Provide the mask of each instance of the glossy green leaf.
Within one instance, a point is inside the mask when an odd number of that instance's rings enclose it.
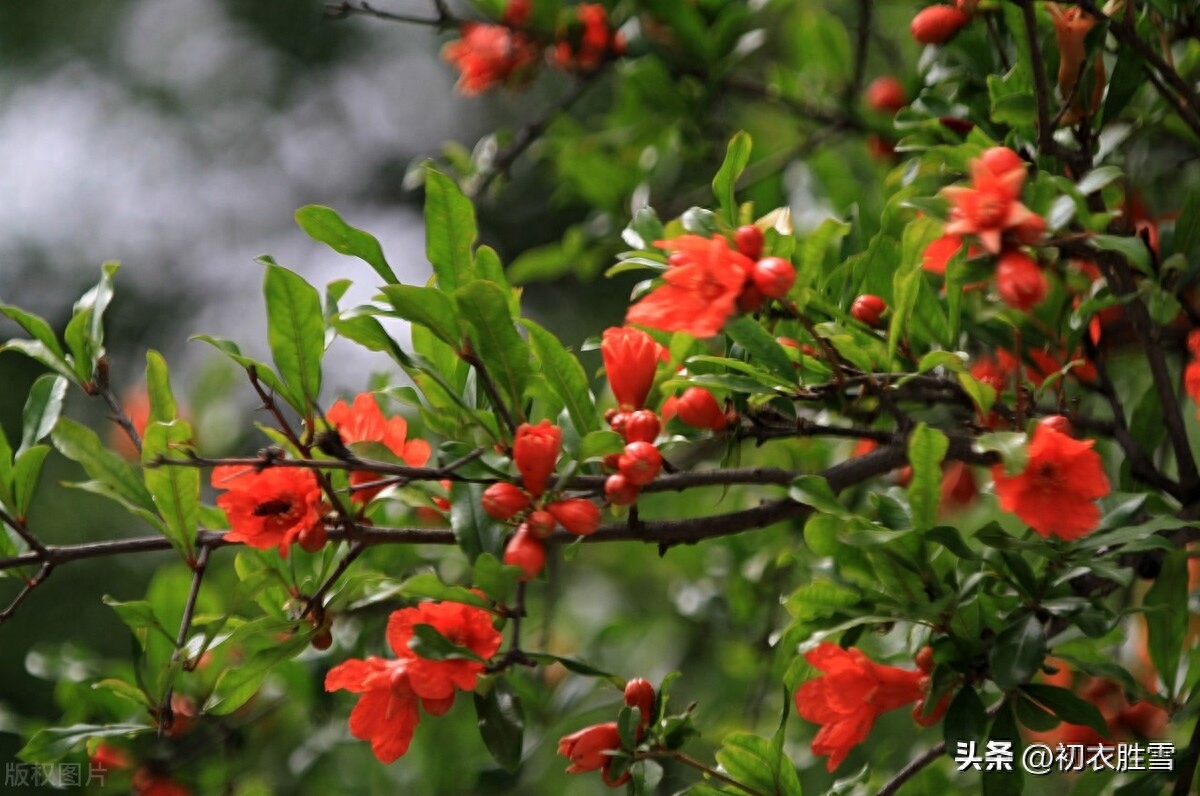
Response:
[[[119,497],[133,505],[152,512],[156,510],[152,497],[134,468],[118,455],[109,450],[92,430],[63,416],[58,420],[51,435],[55,447],[66,457],[82,465],[89,476],[110,486]]]
[[[479,731],[487,749],[498,764],[507,771],[515,772],[520,766],[523,745],[524,715],[520,697],[505,677],[499,677],[492,683],[492,687],[484,693],[475,693],[474,700]]]
[[[0,425],[0,505],[7,506],[13,508],[12,486],[13,482],[13,452],[3,427]],[[0,529],[0,544],[7,539],[1,527]]]
[[[109,692],[133,702],[145,708],[152,708],[156,707],[142,689],[126,681],[114,678],[107,678],[92,684],[93,689]]]
[[[454,181],[432,168],[427,168],[425,174],[425,192],[426,255],[433,267],[439,289],[451,294],[472,281],[475,276],[472,248],[477,236],[474,208]]]
[[[340,254],[358,257],[371,266],[386,283],[393,285],[400,282],[386,260],[378,240],[372,235],[345,222],[338,213],[331,208],[318,205],[306,205],[295,212],[295,221],[314,240],[325,244]]]
[[[200,518],[201,471],[195,467],[175,466],[144,466],[161,458],[168,459],[185,458],[192,450],[192,429],[185,421],[177,420],[169,423],[155,422],[148,425],[144,435],[142,453],[144,480],[168,532],[168,537],[174,547],[188,560],[192,559]]]
[[[747,315],[743,315],[726,324],[724,330],[726,335],[741,346],[750,354],[752,362],[756,362],[760,367],[765,366],[776,375],[790,380],[794,379],[795,368],[791,359],[772,335],[765,330],[760,322]]]
[[[518,417],[522,410],[525,388],[531,373],[529,346],[516,330],[504,290],[496,284],[482,281],[474,281],[457,290],[455,296],[462,315],[472,326],[471,340],[473,347],[507,402],[510,413]]]
[[[319,292],[298,275],[273,263],[267,262],[263,289],[267,307],[268,329],[268,341],[275,365],[286,389],[284,396],[301,415],[308,416],[312,402],[318,399],[322,379],[321,360],[324,349],[324,321]]]
[[[737,226],[736,182],[749,162],[752,146],[751,136],[743,131],[738,131],[728,143],[724,160],[712,181],[712,188],[726,222],[732,226]]]
[[[530,345],[548,382],[565,407],[578,431],[583,434],[599,430],[600,425],[594,403],[588,387],[587,375],[575,355],[568,351],[556,336],[532,320],[522,318],[520,323],[528,330]]]
[[[412,599],[428,599],[461,603],[481,608],[488,608],[488,601],[471,590],[460,586],[453,586],[445,584],[432,571],[415,575],[405,580],[397,589],[396,593]]]
[[[41,343],[47,354],[60,361],[65,362],[65,354],[54,331],[47,321],[35,314],[27,312],[13,305],[0,304],[0,313],[18,324],[37,341]]]
[[[170,422],[176,418],[177,407],[171,387],[167,363],[161,354],[154,350],[148,350],[147,355],[146,380],[149,403],[149,423],[160,422]]]
[[[913,475],[907,490],[914,527],[920,530],[927,530],[936,524],[941,491],[942,475],[941,465],[950,444],[943,433],[920,423],[910,435],[908,442],[908,459]]]
[[[188,339],[208,343],[219,350],[236,363],[249,371],[253,370],[257,378],[266,388],[279,395],[285,395],[286,391],[284,386],[279,377],[269,365],[242,354],[238,345],[232,341],[207,335],[196,335]]]
[[[476,557],[472,569],[471,582],[493,600],[502,603],[508,600],[516,584],[519,571],[516,567],[504,565],[497,556],[485,551]]]
[[[38,378],[31,387],[23,410],[22,439],[17,452],[18,456],[49,435],[60,416],[68,384],[67,379],[58,375],[47,374]]]
[[[405,285],[390,285],[383,288],[383,292],[398,316],[428,329],[453,348],[459,348],[462,344],[458,316],[453,299],[443,291],[434,288]]]
[[[991,679],[1002,689],[1008,690],[1029,682],[1040,668],[1045,657],[1046,645],[1045,632],[1041,622],[1033,614],[1018,620],[1001,631],[994,640],[990,656]]]
[[[1064,722],[1089,727],[1095,731],[1102,737],[1107,737],[1109,733],[1107,720],[1095,705],[1077,696],[1068,689],[1042,684],[1026,684],[1020,688],[1026,695],[1047,709]]]
[[[794,501],[808,505],[820,512],[841,518],[845,518],[851,516],[849,511],[842,505],[824,477],[813,475],[807,475],[798,477],[793,483],[789,490],[789,497]]]
[[[1095,249],[1117,252],[1126,258],[1130,264],[1143,273],[1151,274],[1150,254],[1144,242],[1139,237],[1126,237],[1111,235],[1093,235],[1088,238],[1088,243]]]
[[[18,758],[30,764],[45,765],[53,764],[94,738],[131,738],[154,730],[153,725],[138,723],[117,723],[104,725],[84,724],[76,724],[68,727],[40,729],[17,754]]]
[[[802,796],[792,762],[784,755],[775,753],[770,740],[745,732],[735,732],[726,736],[720,749],[714,755],[725,771],[734,779],[763,794],[772,794],[776,796]]]
[[[1161,570],[1143,599],[1148,635],[1147,645],[1151,661],[1165,685],[1168,697],[1173,698],[1177,692],[1178,674],[1184,643],[1188,628],[1188,612],[1181,608],[1187,605],[1189,576],[1187,562],[1187,550],[1178,550],[1170,553],[1164,558]]]
[[[994,742],[1010,744],[1013,751],[1012,768],[984,771],[982,775],[982,796],[1020,796],[1023,792],[1023,778],[1021,761],[1022,749],[1021,734],[1011,704],[1004,707],[993,721],[987,740]],[[985,747],[981,747],[977,754],[981,754]]]
[[[71,364],[51,351],[41,340],[11,340],[0,346],[0,353],[7,351],[12,351],[20,353],[38,362],[76,384],[83,383]]]
[[[482,485],[454,482],[450,489],[451,510],[450,514],[451,526],[459,545],[470,561],[474,562],[481,553],[489,553],[498,557],[502,552],[501,543],[504,533],[503,527],[482,509],[481,499],[484,487]]]
[[[46,445],[35,445],[26,449],[16,457],[13,473],[13,508],[19,518],[27,516],[30,507],[38,484],[45,459],[51,448]]]
[[[943,721],[943,731],[947,749],[956,751],[959,743],[975,743],[977,748],[981,748],[988,726],[988,720],[983,702],[974,688],[970,686],[964,686],[958,690],[947,708]]]
[[[242,706],[260,690],[264,678],[278,665],[298,655],[309,646],[309,634],[299,632],[286,641],[262,649],[236,667],[225,670],[218,679],[211,695],[204,706],[204,712],[215,715],[228,715]]]

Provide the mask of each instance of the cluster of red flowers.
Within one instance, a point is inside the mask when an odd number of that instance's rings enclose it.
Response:
[[[1100,511],[1095,501],[1108,494],[1110,487],[1099,455],[1093,448],[1094,440],[1075,440],[1070,434],[1069,422],[1061,416],[1052,416],[1038,424],[1027,448],[1027,464],[1019,475],[1007,476],[1003,465],[996,465],[992,471],[996,492],[1003,510],[1014,513],[1043,537],[1055,536],[1067,540],[1078,539],[1096,528],[1100,519]]]
[[[635,502],[640,488],[654,480],[662,468],[662,457],[654,444],[661,430],[661,422],[654,410],[643,408],[653,383],[658,362],[666,358],[666,351],[644,331],[631,327],[615,327],[604,330],[601,347],[606,373],[619,407],[606,413],[606,418],[613,430],[620,434],[626,443],[624,452],[606,457],[605,465],[617,471],[608,478],[605,485],[606,498],[614,505],[627,505]]]
[[[494,483],[483,493],[481,500],[484,510],[495,519],[516,522],[517,529],[505,548],[504,563],[522,568],[524,581],[534,579],[544,569],[546,554],[543,540],[552,534],[559,523],[570,533],[581,536],[592,534],[600,525],[600,509],[590,501],[582,498],[568,498],[548,499],[545,494],[550,476],[554,473],[561,446],[561,429],[544,419],[539,425],[522,424],[517,430],[513,446],[513,460],[522,477],[524,488],[505,482]]]
[[[762,230],[749,224],[735,232],[736,250],[730,248],[728,240],[720,235],[710,238],[691,234],[668,240],[655,241],[653,246],[670,251],[662,284],[628,310],[626,322],[671,332],[684,332],[698,338],[715,337],[735,310],[754,312],[759,310],[767,299],[783,299],[794,284],[796,273],[792,263],[780,257],[761,257],[764,243]]]
[[[456,603],[423,603],[393,612],[388,621],[386,637],[396,659],[373,658],[348,660],[328,671],[325,682],[326,691],[346,690],[362,695],[351,712],[349,726],[353,737],[370,741],[374,754],[382,763],[390,763],[407,752],[420,717],[420,707],[433,716],[443,715],[451,708],[457,690],[472,691],[486,666],[475,660],[463,659],[431,660],[420,657],[408,647],[417,625],[428,625],[454,644],[466,648],[485,661],[495,655],[501,644],[501,634],[493,627],[491,614],[482,608]]]
[[[460,27],[460,38],[448,43],[443,49],[441,57],[459,70],[458,90],[465,95],[477,95],[499,85],[517,85],[532,77],[544,48],[535,31],[529,28],[532,0],[510,0],[498,24],[467,22]],[[622,35],[611,28],[605,7],[594,3],[584,3],[564,12],[564,18],[554,33],[554,40],[546,51],[547,60],[562,69],[573,72],[594,72],[610,58],[624,53],[625,45]]]
[[[828,755],[827,769],[832,772],[839,766],[853,747],[865,740],[880,714],[915,703],[922,703],[929,694],[932,659],[929,648],[924,648],[918,659],[919,670],[911,671],[875,663],[858,649],[844,649],[826,641],[805,655],[806,661],[824,674],[804,683],[795,694],[797,713],[806,720],[822,725],[811,745],[814,755]],[[949,702],[944,698],[929,716],[922,716],[920,704],[913,710],[914,719],[923,726],[930,726],[939,721]]]
[[[559,740],[558,753],[568,758],[570,763],[566,771],[573,774],[600,770],[602,782],[615,789],[626,783],[630,778],[628,770],[614,777],[612,769],[617,754],[623,747],[616,721],[588,726]],[[639,719],[635,739],[640,743],[655,715],[656,699],[655,691],[649,682],[641,678],[634,678],[625,685],[624,698],[626,706],[639,709]]]
[[[997,256],[996,283],[1001,299],[1010,306],[1027,312],[1042,301],[1048,292],[1048,284],[1038,263],[1021,247],[1037,245],[1044,237],[1046,226],[1044,220],[1019,202],[1022,187],[1026,177],[1026,165],[1015,152],[1005,147],[992,147],[970,163],[972,187],[953,186],[942,189],[953,205],[950,222],[946,225],[944,237],[932,242],[925,252],[925,270],[944,272],[947,260],[962,248],[963,236],[974,236],[983,252]]]

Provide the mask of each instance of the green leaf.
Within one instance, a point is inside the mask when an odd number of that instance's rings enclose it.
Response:
[[[509,298],[510,311],[514,316],[518,316],[520,312],[520,291],[512,290],[503,265],[498,253],[491,246],[481,245],[476,249],[474,259],[474,270],[475,278],[495,283],[508,293]]]
[[[82,385],[84,381],[80,379],[78,375],[68,362],[54,353],[40,340],[11,340],[0,346],[0,353],[7,351],[14,351],[22,354],[42,364],[76,384]]]
[[[294,217],[299,226],[313,239],[327,245],[338,253],[360,258],[373,268],[384,281],[392,285],[398,284],[399,280],[388,264],[378,240],[371,234],[347,224],[336,211],[328,207],[317,205],[306,205],[296,211]]]
[[[760,323],[750,316],[743,315],[725,324],[724,331],[729,338],[743,347],[760,366],[764,365],[777,375],[793,381],[795,370],[792,361],[782,347],[763,327]]]
[[[1096,168],[1086,174],[1083,179],[1078,182],[1076,186],[1080,193],[1085,197],[1102,189],[1123,176],[1122,170],[1116,166],[1108,165]]]
[[[114,290],[112,279],[120,267],[112,261],[102,264],[100,280],[74,304],[72,318],[63,334],[74,358],[74,370],[80,382],[86,383],[91,380],[100,357],[104,355],[104,333],[103,322],[104,314],[113,296]]]
[[[589,390],[586,373],[576,357],[563,346],[556,336],[532,320],[522,318],[520,322],[528,331],[530,344],[548,382],[559,397],[581,435],[600,430],[593,399]]]
[[[1046,638],[1042,623],[1032,614],[1013,623],[1000,632],[994,640],[990,656],[991,679],[1003,690],[1012,689],[1028,682],[1040,668],[1045,657]]]
[[[948,449],[948,438],[942,433],[921,422],[910,436],[908,442],[908,459],[913,475],[907,490],[914,526],[918,530],[927,530],[936,524],[942,479],[941,463]]]
[[[241,354],[239,346],[232,341],[207,335],[196,335],[188,339],[208,343],[219,350],[232,360],[248,371],[253,370],[260,382],[273,392],[281,396],[286,394],[286,389],[274,370],[267,364]]]
[[[1123,47],[1119,50],[1102,109],[1103,124],[1107,124],[1116,118],[1145,84],[1145,77],[1143,57],[1132,49]]]
[[[150,409],[148,423],[161,422],[170,422],[176,418],[177,407],[170,384],[168,367],[164,358],[158,351],[151,350],[147,352],[146,380]]]
[[[63,376],[47,374],[38,378],[31,387],[23,411],[23,432],[21,442],[17,452],[18,456],[49,435],[60,415],[68,384]]]
[[[408,647],[419,657],[429,660],[437,661],[452,660],[467,660],[479,663],[486,663],[486,661],[467,647],[456,644],[445,637],[433,625],[425,624],[415,624],[413,628],[413,634],[408,643]]]
[[[820,512],[840,518],[846,518],[853,516],[838,500],[825,478],[815,475],[807,475],[799,477],[793,482],[788,494],[792,500],[812,507]]]
[[[1042,684],[1025,684],[1020,689],[1029,697],[1047,709],[1060,719],[1070,724],[1085,726],[1091,728],[1102,737],[1107,737],[1109,733],[1107,721],[1095,705],[1077,696],[1068,689]]]
[[[12,493],[13,477],[13,451],[1,424],[0,426],[0,504],[12,508],[14,502]],[[0,544],[4,543],[7,539],[6,533],[0,528]]]
[[[150,725],[137,723],[105,724],[107,725],[78,724],[61,728],[49,728],[38,731],[18,753],[17,757],[27,763],[39,765],[51,764],[61,759],[93,738],[109,738],[120,737],[131,738],[156,729]]]
[[[1142,602],[1148,633],[1147,645],[1151,660],[1166,688],[1168,698],[1175,698],[1179,680],[1178,676],[1184,641],[1187,634],[1189,616],[1187,611],[1182,609],[1188,602],[1188,581],[1187,550],[1178,550],[1168,554],[1163,561],[1162,568]]]
[[[204,712],[215,715],[228,715],[239,708],[258,692],[264,679],[275,666],[294,657],[308,647],[310,633],[298,633],[283,643],[269,646],[259,651],[247,660],[243,660],[237,667],[225,670],[221,675],[204,707]]]
[[[324,349],[324,321],[319,292],[298,275],[271,262],[267,262],[263,289],[266,301],[268,324],[268,341],[276,367],[286,389],[283,395],[302,416],[310,415],[311,403],[318,399],[321,383],[321,359]]]
[[[473,280],[475,273],[471,250],[477,236],[474,210],[470,202],[451,179],[432,168],[427,168],[425,174],[426,200],[425,204],[426,254],[433,267],[439,289],[452,294]]]
[[[984,771],[982,778],[982,791],[985,796],[1019,796],[1023,793],[1021,760],[1022,756],[1021,737],[1013,708],[1010,703],[1002,709],[993,722],[988,738],[989,741],[1007,744],[1011,744],[1013,751],[1013,763],[1010,769]]]
[[[543,665],[559,664],[572,673],[588,677],[593,677],[606,679],[616,687],[621,689],[625,688],[625,679],[578,660],[556,655],[549,653],[526,653],[531,660]]]
[[[192,429],[185,421],[177,420],[169,423],[155,422],[148,425],[144,436],[142,454],[144,481],[164,522],[168,537],[174,547],[190,562],[193,557],[195,540],[200,520],[201,473],[198,468],[181,466],[146,466],[159,458],[183,458],[192,448]]]
[[[383,292],[399,317],[426,328],[456,350],[462,346],[458,315],[453,299],[443,291],[433,288],[404,285],[390,285],[383,288]]]
[[[752,138],[744,131],[739,131],[729,141],[724,160],[712,181],[712,189],[727,223],[733,226],[737,225],[736,183],[749,161],[752,148]]]
[[[142,689],[123,680],[112,678],[107,678],[92,684],[93,689],[106,691],[131,701],[146,708],[152,708],[156,707]]]
[[[1137,269],[1143,273],[1151,274],[1150,254],[1141,238],[1109,235],[1092,235],[1087,239],[1089,244],[1096,249],[1117,252],[1123,256]]]
[[[580,462],[599,458],[615,453],[622,453],[626,443],[619,434],[608,429],[590,431],[580,441],[578,455]]]
[[[507,600],[517,582],[517,577],[519,570],[515,567],[505,565],[493,554],[485,552],[478,555],[472,568],[471,582],[492,599],[501,603]]]
[[[988,720],[983,702],[973,687],[963,686],[948,705],[943,721],[943,731],[947,750],[956,750],[959,743],[975,743],[977,747],[982,747],[984,738],[988,725]]]
[[[160,638],[165,639],[174,647],[175,638],[161,623],[152,605],[147,600],[125,601],[119,601],[106,594],[102,599],[104,604],[112,608],[125,625],[130,629],[144,650],[146,646],[148,635],[152,632],[158,634]]]
[[[771,741],[746,732],[735,732],[725,737],[721,749],[716,752],[715,757],[730,777],[759,792],[779,796],[800,796],[800,791],[792,762],[786,757],[773,751]],[[790,777],[784,770],[791,769]]]
[[[40,316],[27,312],[14,305],[0,304],[0,313],[17,323],[28,333],[41,343],[46,353],[64,364],[66,356],[51,326]]]
[[[130,504],[152,512],[156,510],[153,499],[134,468],[118,455],[107,449],[93,430],[62,416],[57,422],[51,435],[55,447],[66,457],[82,465],[89,476],[111,487],[116,495]]]
[[[490,690],[483,694],[474,693],[474,701],[480,735],[491,755],[501,767],[510,772],[515,772],[520,765],[523,744],[524,716],[520,698],[506,678],[500,677],[494,681]]]
[[[30,447],[17,456],[13,473],[13,508],[19,518],[23,518],[27,515],[33,499],[45,459],[51,449],[47,445],[35,445]]]
[[[451,510],[450,514],[451,526],[460,547],[471,562],[475,562],[481,553],[489,553],[498,557],[502,551],[503,527],[483,510],[481,502],[484,485],[453,482],[450,489]],[[499,599],[503,597],[492,593],[479,584],[490,596]]]
[[[529,347],[516,330],[504,290],[493,282],[474,281],[457,290],[455,296],[462,314],[470,323],[474,330],[471,340],[476,352],[500,390],[507,396],[510,413],[520,416],[525,388],[531,372]]]
[[[487,609],[489,605],[488,601],[470,590],[463,587],[444,584],[437,575],[431,572],[426,572],[415,575],[405,580],[395,592],[411,599],[430,599],[434,600],[461,603]]]

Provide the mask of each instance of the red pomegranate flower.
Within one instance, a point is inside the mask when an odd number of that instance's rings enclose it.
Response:
[[[1197,415],[1197,419],[1200,419],[1200,360],[1194,360],[1187,365],[1185,369],[1185,387],[1188,394],[1198,406]]]
[[[1041,269],[1035,260],[1020,250],[1011,250],[1003,253],[999,260],[996,273],[998,291],[1004,303],[1021,311],[1028,312],[1045,299],[1048,291],[1048,283]]]
[[[1015,152],[1003,147],[996,147],[986,151],[980,158],[972,160],[970,166],[972,187],[950,186],[942,190],[954,206],[944,233],[951,235],[977,235],[983,250],[998,255],[1002,250],[1001,237],[1005,230],[1029,227],[1034,214],[1018,201],[1026,175],[1024,165]]]
[[[346,690],[362,695],[350,714],[349,725],[352,736],[370,742],[373,753],[382,763],[389,764],[407,752],[419,720],[419,697],[413,692],[406,673],[407,660],[386,660],[375,656],[364,660],[350,659],[329,671],[324,682],[326,691]]]
[[[806,654],[807,662],[825,674],[802,684],[795,696],[797,711],[806,720],[823,725],[812,742],[812,752],[816,755],[828,755],[827,770],[833,772],[854,746],[866,739],[877,717],[883,713],[922,700],[925,696],[922,680],[925,676],[921,671],[910,671],[874,663],[858,649],[843,649],[827,641]]]
[[[1095,529],[1100,519],[1100,510],[1094,501],[1108,494],[1110,487],[1099,456],[1093,449],[1093,440],[1077,440],[1044,422],[1038,425],[1028,446],[1028,462],[1023,472],[1016,476],[1006,476],[1003,465],[992,467],[996,492],[1003,510],[1014,513],[1043,537],[1055,536],[1067,540],[1078,539]]]
[[[446,44],[442,51],[442,58],[459,70],[460,74],[456,87],[459,92],[467,96],[477,95],[517,77],[536,62],[538,55],[537,47],[523,34],[505,26],[473,23],[465,23],[461,28],[461,38]]]
[[[325,683],[326,691],[346,690],[362,695],[350,716],[350,730],[354,737],[371,742],[372,750],[381,762],[391,763],[407,751],[419,719],[418,704],[430,715],[441,715],[451,707],[456,688],[473,689],[483,665],[475,661],[461,660],[432,661],[418,657],[408,646],[415,624],[430,624],[445,637],[485,658],[493,656],[501,644],[501,634],[492,627],[489,613],[483,609],[456,603],[426,603],[394,612],[389,619],[387,638],[397,659],[389,660],[376,657],[348,660],[329,671]]]
[[[684,332],[698,338],[711,337],[719,333],[724,323],[734,311],[737,299],[754,264],[748,257],[730,249],[723,235],[710,239],[695,235],[686,235],[675,239],[655,242],[655,246],[676,252],[671,258],[663,283],[629,310],[626,317],[626,322],[672,332]]]
[[[398,658],[409,658],[405,669],[413,692],[424,699],[441,700],[454,696],[454,688],[468,691],[474,689],[478,677],[486,667],[479,662],[465,659],[431,660],[418,657],[408,647],[415,626],[421,624],[430,625],[451,642],[469,649],[484,660],[496,654],[501,644],[501,634],[493,628],[490,612],[479,608],[459,603],[443,602],[439,603],[423,603],[417,606],[393,612],[389,619],[387,630],[388,643]]]
[[[419,439],[407,440],[407,421],[401,416],[385,417],[372,393],[360,393],[355,398],[352,407],[342,400],[337,401],[327,413],[327,421],[336,428],[343,442],[349,444],[361,442],[378,442],[386,446],[391,452],[410,466],[419,467],[427,462],[432,450],[427,442]],[[379,480],[384,476],[378,473],[363,471],[355,471],[350,474],[350,485],[357,486]],[[357,489],[352,493],[352,501],[363,503],[370,502],[384,487]]]
[[[213,488],[229,490],[216,498],[216,505],[223,510],[229,520],[231,529],[225,538],[259,549],[267,549],[278,546],[280,554],[286,558],[289,546],[305,532],[314,530],[322,523],[323,511],[320,487],[313,471],[296,468],[268,468],[259,472],[249,466],[221,466],[214,468],[211,477]]]
[[[652,387],[658,362],[665,357],[667,351],[643,330],[627,326],[607,328],[603,334],[601,350],[609,383],[621,409],[626,411],[642,408]]]

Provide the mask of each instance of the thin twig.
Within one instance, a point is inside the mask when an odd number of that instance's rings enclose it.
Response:
[[[405,14],[389,12],[376,9],[367,2],[352,3],[344,1],[337,4],[327,4],[324,9],[325,17],[332,19],[342,19],[352,16],[366,16],[387,21],[434,27],[444,29],[458,25],[461,21],[451,15],[442,3],[435,3],[436,17],[421,17]]]
[[[752,796],[767,796],[762,792],[741,782],[720,771],[713,768],[679,751],[664,752],[657,754],[651,752],[645,756],[650,757],[665,757],[702,772],[706,776],[713,778]]]
[[[879,791],[877,796],[893,796],[909,780],[922,770],[934,762],[946,752],[946,744],[944,740],[936,743],[925,752],[910,762],[887,782]],[[1007,703],[1009,698],[1005,697],[987,710],[986,714],[989,719],[995,718]]]
[[[190,589],[183,612],[172,658],[173,663],[178,661],[184,650],[191,627],[200,590],[206,571],[211,550],[208,546],[200,550],[198,558],[193,568],[193,575]],[[170,730],[174,720],[174,715],[172,707],[173,686],[167,688],[156,714],[158,725],[158,736],[162,737]]]
[[[22,589],[13,600],[0,614],[0,625],[11,618],[17,609],[30,595],[36,588],[44,582],[53,570],[55,564],[45,561],[38,574],[27,581]]]
[[[23,519],[12,517],[0,506],[0,523],[6,524],[13,529],[30,548],[36,551],[45,551],[45,546],[28,529],[27,524]]]
[[[515,435],[517,427],[514,417],[500,395],[497,387],[485,365],[468,342],[460,356],[466,362],[475,369],[479,383],[491,402],[496,412],[508,430],[510,436]],[[519,413],[520,407],[514,407]]]
[[[363,542],[358,541],[351,543],[346,553],[329,576],[308,600],[300,616],[308,616],[319,606],[324,597],[357,558],[365,551],[367,546]]]

